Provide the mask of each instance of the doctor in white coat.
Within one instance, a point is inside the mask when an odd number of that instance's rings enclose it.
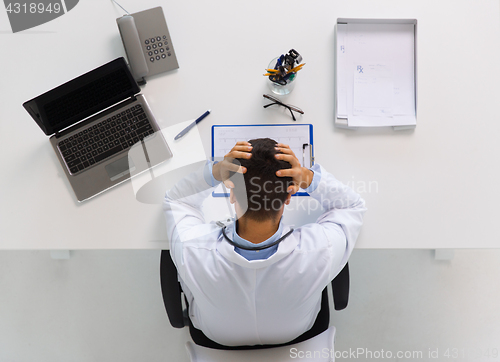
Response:
[[[189,303],[189,317],[194,326],[216,343],[227,346],[278,344],[289,342],[312,328],[320,309],[323,290],[347,263],[361,228],[365,205],[364,200],[350,188],[340,182],[318,164],[309,169],[302,167],[290,148],[269,139],[260,139],[247,142],[238,142],[220,163],[207,162],[204,168],[186,177],[166,193],[163,205],[172,257],[178,271],[180,283]],[[281,217],[291,195],[301,187],[322,205],[324,212],[315,223],[305,225],[294,230],[282,224]],[[215,223],[206,223],[201,208],[204,199],[210,195],[216,185],[224,180],[231,189],[230,201],[235,205],[237,220],[223,228]],[[228,171],[235,171],[236,167],[240,177],[228,179]],[[235,159],[241,162],[239,168],[233,164]]]

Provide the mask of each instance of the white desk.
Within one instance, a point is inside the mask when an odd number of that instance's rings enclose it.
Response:
[[[367,1],[289,1],[285,4],[262,1],[240,2],[215,0],[208,2],[178,1],[172,2],[122,0],[120,4],[132,13],[162,4],[181,69],[151,79],[143,90],[161,126],[166,127],[197,117],[209,108],[214,112],[199,125],[206,152],[210,153],[210,130],[212,124],[257,123],[291,123],[290,115],[283,109],[264,109],[263,93],[269,93],[263,71],[270,59],[294,47],[303,55],[306,65],[298,75],[296,88],[285,100],[305,110],[299,122],[313,124],[316,160],[343,181],[352,185],[366,199],[369,210],[358,244],[358,248],[487,248],[500,246],[500,232],[497,220],[500,191],[498,183],[500,121],[497,107],[500,97],[500,13],[498,1]],[[124,13],[110,1],[86,0],[57,20],[17,34],[11,34],[5,11],[0,11],[0,47],[2,114],[1,118],[0,249],[158,249],[167,247],[165,228],[160,206],[136,202],[130,181],[87,202],[78,204],[47,139],[22,106],[23,102],[96,67],[124,54],[115,19]],[[343,130],[334,128],[334,27],[337,17],[418,18],[418,116],[416,130],[397,133],[391,129]],[[317,213],[303,219],[298,212],[289,212],[287,218],[297,225],[312,219]]]

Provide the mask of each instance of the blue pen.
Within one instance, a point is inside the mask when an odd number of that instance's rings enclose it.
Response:
[[[207,116],[210,114],[211,110],[208,110],[183,130],[173,139],[176,140],[177,140],[183,136],[192,128]]]
[[[282,55],[277,59],[277,63],[275,69],[278,69],[276,68],[282,65],[282,58],[284,58],[284,55]]]

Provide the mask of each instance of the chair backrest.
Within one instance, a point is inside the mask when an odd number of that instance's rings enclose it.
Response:
[[[334,354],[335,327],[331,326],[324,332],[310,339],[293,345],[265,349],[243,350],[220,350],[199,346],[189,341],[185,344],[188,352],[191,362],[232,362],[236,361],[241,362],[270,361],[276,362],[295,361],[299,360],[301,361],[318,362],[335,361]]]
[[[162,250],[160,261],[160,281],[163,299],[166,311],[171,325],[175,328],[182,328],[187,325],[184,317],[184,313],[182,303],[182,290],[178,281],[178,277],[176,268],[171,258],[169,250]]]
[[[347,308],[349,297],[350,283],[349,266],[347,262],[341,271],[332,281],[332,288],[333,298],[335,310],[341,310]]]

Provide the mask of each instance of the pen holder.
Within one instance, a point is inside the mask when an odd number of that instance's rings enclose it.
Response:
[[[271,91],[275,94],[280,95],[284,95],[288,94],[292,91],[295,86],[297,75],[297,73],[295,73],[286,80],[286,84],[282,85],[277,83],[270,80],[269,77],[267,79],[268,85]],[[269,63],[268,68],[273,69],[276,65],[276,63],[278,59],[278,58],[279,57],[275,58]]]

